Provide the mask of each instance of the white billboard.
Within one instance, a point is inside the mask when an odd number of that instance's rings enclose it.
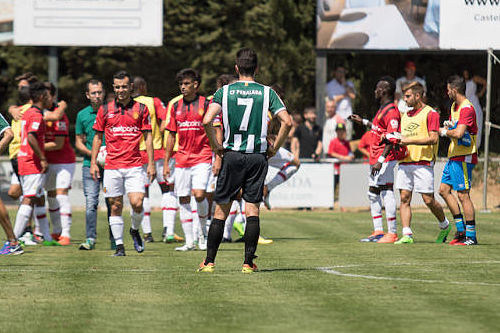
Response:
[[[440,12],[441,13],[440,32],[440,48],[445,49],[451,49],[478,50],[491,48],[496,49],[500,49],[500,36],[498,32],[500,31],[500,0],[442,0]]]
[[[14,44],[19,45],[52,46],[161,46],[163,39],[163,0],[16,0],[14,10],[15,14],[14,27]]]

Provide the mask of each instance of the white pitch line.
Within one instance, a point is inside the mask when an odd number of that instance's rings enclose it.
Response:
[[[318,267],[317,269],[326,273],[339,276],[359,278],[375,280],[379,280],[402,281],[411,282],[434,283],[456,284],[459,285],[470,285],[493,286],[500,286],[500,283],[473,282],[466,281],[464,282],[454,281],[432,280],[418,279],[381,276],[365,275],[346,273],[341,272],[328,267]],[[359,267],[364,265],[347,265],[345,266],[339,266],[342,267]]]

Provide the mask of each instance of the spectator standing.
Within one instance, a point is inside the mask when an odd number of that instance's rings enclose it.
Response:
[[[337,66],[334,72],[334,78],[326,84],[326,93],[329,99],[334,99],[336,106],[336,113],[343,119],[345,124],[346,122],[347,139],[351,141],[352,135],[352,123],[345,121],[349,116],[353,115],[352,106],[353,101],[356,97],[356,93],[353,82],[346,79],[347,70],[341,66]]]
[[[425,80],[417,76],[416,75],[416,64],[412,61],[407,61],[405,65],[404,72],[405,70],[405,76],[400,77],[396,82],[395,100],[395,104],[397,104],[399,111],[404,113],[411,109],[406,104],[403,98],[403,87],[407,86],[413,82],[417,82],[421,84],[424,88],[424,101],[425,99],[425,95],[427,91],[426,84]]]
[[[322,151],[322,130],[320,126],[316,124],[316,111],[314,107],[307,107],[304,111],[304,123],[299,125],[295,131],[292,140],[292,153],[300,158],[311,158],[318,162]]]
[[[487,82],[484,78],[473,74],[469,70],[465,69],[463,72],[463,77],[465,81],[466,87],[465,95],[468,100],[473,104],[476,115],[476,120],[478,129],[476,145],[477,143],[477,148],[479,148],[481,144],[481,140],[483,124],[483,113],[481,105],[479,99],[483,97],[486,91]],[[482,88],[478,91],[478,85]]]
[[[336,127],[336,137],[330,141],[328,148],[328,156],[335,158],[342,162],[349,162],[353,160],[354,156],[351,150],[349,142],[346,138],[347,134],[346,131],[346,127],[344,123],[338,123]],[[336,196],[339,182],[340,172],[340,162],[336,162],[334,165],[334,181]]]
[[[327,156],[330,142],[336,137],[336,132],[337,124],[342,123],[345,125],[345,120],[340,116],[336,112],[336,105],[335,100],[327,98],[325,105],[325,110],[326,120],[323,129],[322,143],[323,147],[323,153]]]

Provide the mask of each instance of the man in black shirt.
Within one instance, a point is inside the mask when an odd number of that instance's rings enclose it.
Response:
[[[300,124],[295,131],[291,146],[293,154],[301,158],[312,158],[317,161],[319,160],[323,147],[322,146],[322,130],[320,126],[315,123],[316,119],[316,111],[314,107],[307,107],[304,111],[304,116],[305,120],[303,124]]]

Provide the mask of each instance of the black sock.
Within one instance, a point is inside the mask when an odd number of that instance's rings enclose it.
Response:
[[[205,261],[205,265],[209,263],[215,263],[215,258],[217,254],[218,249],[223,237],[225,221],[218,219],[214,218],[211,223],[208,234],[207,247],[207,255]]]
[[[255,253],[257,248],[258,240],[260,233],[260,221],[258,216],[249,216],[247,218],[244,236],[245,244],[245,257],[244,264],[249,264],[252,268],[253,264],[253,259],[256,258]]]

